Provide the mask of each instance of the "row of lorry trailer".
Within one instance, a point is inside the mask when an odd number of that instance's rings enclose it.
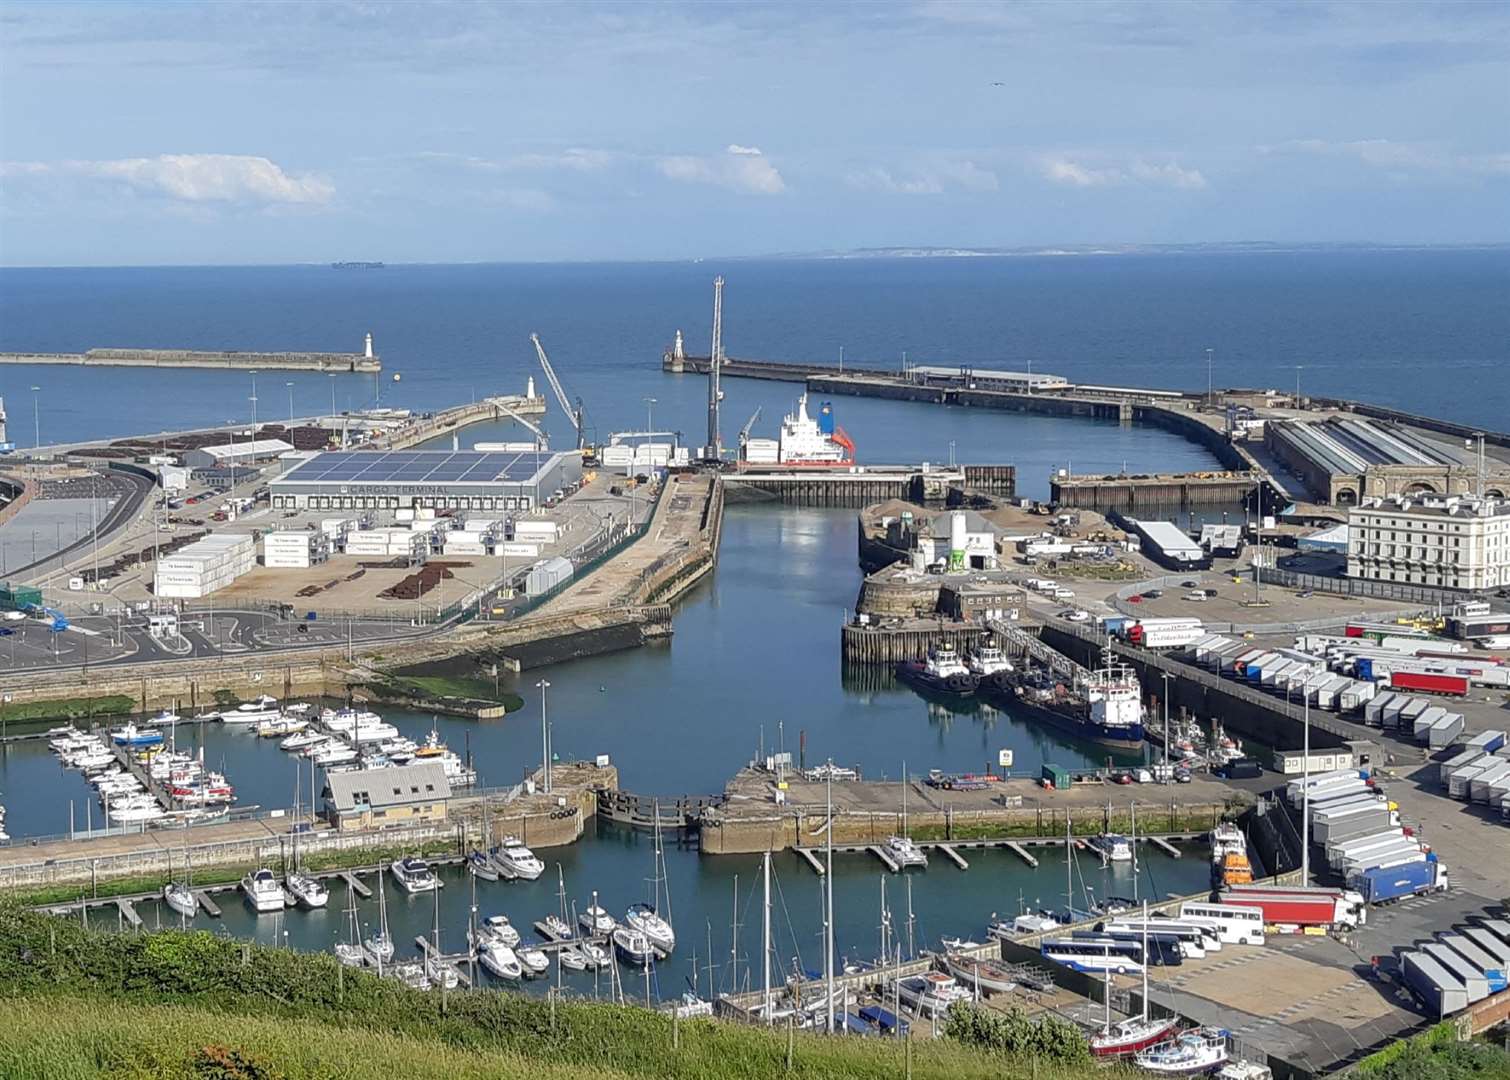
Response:
[[[1309,842],[1323,849],[1328,863],[1365,904],[1381,904],[1424,893],[1446,890],[1449,884],[1448,870],[1410,828],[1401,824],[1397,806],[1360,770],[1338,770],[1289,781],[1285,799],[1309,824]]]
[[[1462,1010],[1510,986],[1510,921],[1485,915],[1473,915],[1467,922],[1437,933],[1431,941],[1417,943],[1400,954],[1400,972],[1405,984],[1436,1016],[1444,1018]]]

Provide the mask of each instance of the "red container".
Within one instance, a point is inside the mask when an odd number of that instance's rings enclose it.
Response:
[[[1449,695],[1464,696],[1469,692],[1469,679],[1465,676],[1403,671],[1395,671],[1390,674],[1390,688],[1395,689],[1410,690]]]
[[[1243,892],[1240,886],[1221,895],[1220,902],[1230,905],[1261,908],[1266,924],[1289,923],[1305,926],[1327,926],[1344,921],[1346,907],[1339,893],[1322,893],[1307,895],[1296,893]]]

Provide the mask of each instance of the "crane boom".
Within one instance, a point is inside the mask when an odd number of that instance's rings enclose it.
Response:
[[[762,411],[762,407],[758,407],[740,431],[739,436],[739,443],[742,447],[748,441],[750,434]]]
[[[548,437],[542,428],[506,404],[499,398],[487,398],[487,402],[500,411],[532,432],[543,446],[548,442]]]
[[[581,404],[574,406],[564,389],[551,364],[537,333],[531,333],[530,338],[536,349],[539,360],[547,380],[561,407],[574,427],[577,437],[577,449],[583,449],[585,440]]]

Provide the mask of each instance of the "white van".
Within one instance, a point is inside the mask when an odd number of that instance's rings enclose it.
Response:
[[[1074,599],[1075,595],[1074,591],[1065,587],[1057,586],[1051,591],[1054,598],[1060,600]]]

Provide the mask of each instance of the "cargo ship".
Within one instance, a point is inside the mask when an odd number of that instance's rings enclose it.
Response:
[[[816,420],[808,414],[808,396],[804,392],[798,399],[796,411],[785,416],[776,439],[747,439],[744,445],[744,465],[749,466],[779,466],[783,468],[844,468],[854,464],[855,445],[843,428],[837,425],[832,404],[826,401],[821,405]]]
[[[1131,667],[1116,663],[1108,649],[1102,667],[1087,674],[1082,681],[1073,686],[1066,686],[1050,672],[1040,668],[995,675],[986,685],[997,697],[1007,700],[1009,711],[1026,715],[1086,741],[1121,750],[1139,750],[1144,742],[1143,713],[1140,686]]]

